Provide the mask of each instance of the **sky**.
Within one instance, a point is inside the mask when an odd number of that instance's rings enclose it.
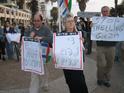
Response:
[[[114,7],[114,0],[89,0],[86,5],[87,5],[86,10],[84,11],[93,12],[100,12],[101,8],[101,7],[106,5],[110,7]],[[72,11],[71,11],[75,16],[77,13],[78,10],[79,12],[78,3],[77,5],[76,0],[71,0],[73,1],[72,6]],[[118,4],[120,4],[122,1],[123,0],[118,0]],[[75,9],[76,9],[76,10],[75,11]]]
[[[114,0],[89,0],[86,5],[87,5],[86,10],[84,11],[91,12],[100,12],[101,8],[101,7],[106,5],[110,7],[114,7]],[[76,0],[72,0],[72,8],[71,13],[72,11],[73,15],[77,15],[78,10],[79,12],[78,2],[77,4]],[[50,2],[47,6],[47,12],[48,10],[47,15],[49,16],[50,15],[49,11],[51,10],[52,6],[51,7]],[[122,1],[123,0],[118,0],[118,4],[120,4]],[[56,2],[55,4],[54,2],[53,6],[57,6]]]

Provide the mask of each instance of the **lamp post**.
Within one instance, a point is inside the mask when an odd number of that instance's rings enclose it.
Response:
[[[116,17],[118,14],[117,7],[118,1],[119,0],[115,0],[115,11]]]

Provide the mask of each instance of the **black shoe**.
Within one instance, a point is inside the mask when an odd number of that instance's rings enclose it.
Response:
[[[103,80],[97,80],[97,85],[102,86],[103,84]]]
[[[109,81],[104,81],[103,85],[107,87],[111,87],[111,85]]]

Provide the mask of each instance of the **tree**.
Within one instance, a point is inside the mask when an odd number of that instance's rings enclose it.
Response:
[[[19,9],[23,9],[23,6],[25,2],[25,0],[17,0],[17,4]]]
[[[50,12],[50,13],[52,17],[54,22],[56,23],[56,22],[58,18],[58,8],[57,7],[53,7]]]
[[[86,7],[86,2],[90,0],[77,0],[79,7],[80,11],[84,11]],[[52,2],[56,2],[58,0],[45,0],[46,2],[51,1]]]
[[[33,18],[35,14],[38,10],[38,1],[36,0],[30,0],[32,1],[28,3],[28,7],[30,8],[32,14],[32,18]]]
[[[119,5],[115,4],[116,7],[111,9],[110,12],[112,16],[117,16],[115,15],[122,16],[124,15],[124,10],[123,12],[124,8],[124,0],[123,0],[121,4]],[[116,1],[115,3],[117,3]],[[115,10],[115,8],[116,8],[116,9]]]
[[[86,2],[90,0],[77,0],[79,7],[80,11],[84,11],[86,8]]]

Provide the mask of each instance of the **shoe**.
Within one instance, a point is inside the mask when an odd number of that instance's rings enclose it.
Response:
[[[110,86],[111,88],[111,85],[109,81],[104,81],[103,85],[109,88]]]
[[[103,84],[103,80],[97,80],[97,85],[102,86]]]
[[[49,87],[48,84],[45,85],[41,88],[45,91],[49,91]]]

